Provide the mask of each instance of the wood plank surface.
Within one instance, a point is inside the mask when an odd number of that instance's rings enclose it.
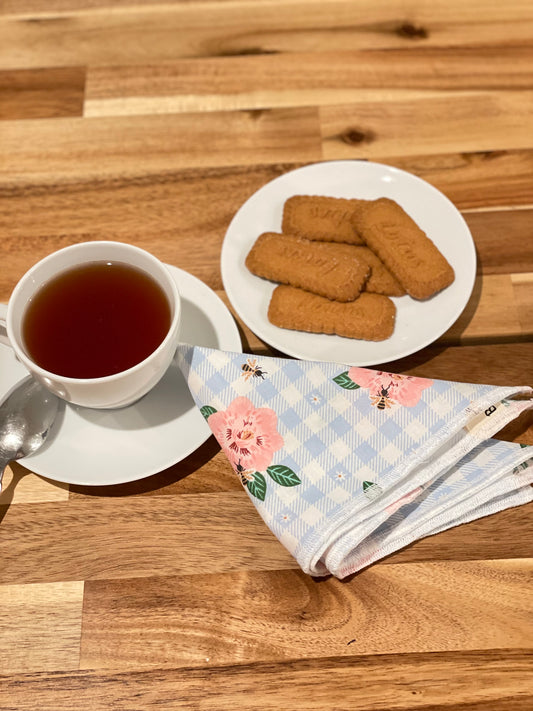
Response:
[[[204,574],[242,570],[261,571],[297,568],[296,562],[262,522],[243,491],[173,497],[170,505],[167,497],[98,499],[98,511],[92,498],[61,503],[17,504],[2,519],[1,549],[4,561],[0,575],[0,584],[143,578],[151,576]],[[487,558],[528,557],[531,552],[532,514],[533,503],[442,532],[437,538],[421,539],[386,561],[403,561],[456,560],[477,559],[485,550]],[[17,539],[16,553],[9,548],[9,540]],[[207,513],[214,510],[208,527],[204,522]],[[25,531],[24,541],[18,542],[20,527]],[[67,525],[71,534],[67,537],[62,534]],[[143,530],[142,541],[135,535],[138,530]],[[520,540],[516,539],[516,529],[521,531]]]
[[[528,593],[532,562],[496,561],[415,563],[382,566],[365,571],[347,583],[331,578],[319,585],[301,571],[256,572],[116,581],[91,581],[86,583],[80,667],[87,668],[197,667],[243,662],[272,661],[319,657],[477,649],[530,648],[533,644],[527,625],[533,611],[533,601]],[[116,610],[116,599],[121,599],[121,611]]]
[[[383,84],[387,86],[387,99],[394,98],[398,94],[415,98],[426,97],[457,99],[467,92],[477,94],[484,89],[492,90],[530,89],[533,84],[533,55],[530,48],[521,46],[501,48],[495,56],[492,48],[459,49],[451,56],[445,49],[418,46],[409,50],[401,49],[343,52],[264,54],[236,57],[185,59],[177,63],[141,66],[107,66],[94,68],[88,73],[85,97],[85,116],[203,111],[322,105],[383,101]],[[464,63],[468,61],[469,73],[464,72]]]
[[[194,167],[218,167],[228,165],[249,165],[258,162],[281,162],[293,159],[312,162],[321,158],[316,109],[304,108],[260,112],[247,112],[125,117],[119,118],[53,119],[19,122],[7,121],[1,126],[5,148],[0,173],[0,183],[42,182],[60,182],[84,177],[132,178],[136,176]]]
[[[80,639],[82,623],[82,609],[84,594],[84,581],[73,581],[30,585],[0,585],[0,629],[2,629],[2,643],[0,649],[0,662],[3,674],[25,671],[72,670],[78,669],[80,664]],[[10,623],[16,619],[16,626]]]
[[[0,302],[6,302],[22,274],[39,259],[64,246],[105,238],[132,243],[199,278],[221,298],[237,322],[245,354],[283,356],[240,319],[223,288],[219,256],[228,226],[240,206],[266,183],[292,170],[322,160],[369,160],[402,169],[430,183],[454,203],[471,231],[478,259],[473,293],[458,320],[428,348],[376,368],[428,378],[497,385],[533,384],[533,4],[527,0],[503,3],[469,0],[146,0],[2,0],[0,10]],[[533,706],[532,608],[533,502],[418,540],[344,580],[308,577],[264,523],[213,436],[184,460],[149,477],[113,486],[76,486],[40,476],[15,461],[6,468],[0,499],[0,711],[150,711],[154,709],[271,711],[529,711]],[[533,446],[533,409],[497,433],[497,439]]]
[[[459,96],[427,96],[411,99],[393,98],[384,105],[381,101],[353,102],[349,105],[323,106],[319,109],[324,158],[329,160],[361,157],[374,158],[383,155],[394,155],[396,149],[403,155],[420,155],[437,152],[449,152],[453,149],[463,152],[478,150],[514,150],[531,148],[532,139],[528,118],[532,108],[533,92],[525,91],[509,92],[499,91],[464,93]],[[402,137],[401,144],[397,143],[400,131]],[[454,128],[453,134],[448,130],[451,124]]]
[[[456,204],[464,208],[482,210],[497,206],[532,206],[533,182],[531,175],[533,152],[520,150],[494,150],[490,149],[448,154],[444,153],[433,156],[413,156],[405,158],[401,156],[387,161],[401,168],[415,173],[437,187]],[[527,239],[528,231],[526,236],[512,242],[520,242]]]
[[[366,711],[370,708],[380,711],[409,711],[413,709],[447,711],[451,697],[460,711],[499,711],[503,708],[513,711],[530,709],[533,657],[527,650],[514,649],[505,651],[445,652],[428,655],[421,653],[348,658],[324,657],[319,666],[315,660],[289,660],[279,664],[265,663],[222,666],[204,670],[186,669],[104,673],[97,671],[69,673],[14,675],[6,679],[5,689],[11,704],[5,710],[32,711],[37,703],[43,711],[63,711],[71,708],[73,693],[81,707],[102,711],[109,709],[127,711],[149,708],[158,702],[168,708],[184,710],[194,708],[210,711],[232,707],[237,696],[240,708],[250,711],[289,708],[299,711],[321,711],[325,708]]]
[[[469,2],[437,0],[430,5],[423,0],[416,0],[406,8],[400,3],[389,0],[380,2],[343,0],[276,0],[223,2],[151,3],[146,5],[123,2],[122,6],[99,0],[99,2],[59,2],[48,4],[38,2],[8,3],[0,33],[1,59],[5,67],[65,66],[82,64],[101,65],[113,63],[167,62],[177,57],[192,57],[261,54],[273,52],[350,50],[354,48],[394,48],[421,42],[440,47],[467,45],[512,45],[528,43],[532,33],[533,13],[527,0],[517,0],[501,5],[476,0]]]
[[[83,112],[85,87],[85,68],[75,67],[73,68],[63,68],[3,71],[0,75],[0,119],[48,118],[57,117],[81,116]]]

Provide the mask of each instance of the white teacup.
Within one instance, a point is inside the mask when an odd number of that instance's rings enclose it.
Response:
[[[171,363],[178,343],[181,303],[178,289],[171,275],[163,263],[146,251],[132,245],[110,241],[95,241],[70,246],[51,254],[33,266],[18,282],[9,300],[7,307],[0,305],[0,320],[5,322],[8,340],[17,357],[37,380],[59,397],[68,402],[85,407],[107,409],[124,407],[138,400],[156,385]],[[145,359],[122,372],[101,377],[87,378],[66,377],[49,371],[36,364],[28,354],[23,338],[23,323],[26,307],[42,285],[62,272],[88,263],[101,261],[119,262],[144,271],[162,288],[170,306],[171,320],[167,335],[157,348]]]

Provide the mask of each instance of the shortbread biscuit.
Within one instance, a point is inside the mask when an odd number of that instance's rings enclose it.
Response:
[[[353,226],[351,220],[353,214],[365,200],[361,200],[309,195],[296,195],[287,199],[284,204],[282,222],[282,232],[295,235],[312,240],[358,244],[363,243]]]
[[[355,259],[361,262],[367,263],[371,271],[370,275],[364,286],[364,291],[374,293],[390,296],[402,296],[406,294],[406,290],[385,266],[369,247],[365,246],[345,244],[336,244],[338,256],[345,255],[346,258]]]
[[[329,300],[298,288],[282,285],[274,289],[268,309],[268,319],[273,325],[287,329],[326,334],[334,334],[350,338],[373,341],[385,340],[392,335],[395,323],[396,309],[391,299],[384,295],[364,293],[355,301],[342,303]]]
[[[390,296],[402,296],[406,294],[406,290],[371,249],[365,246],[352,246],[356,253],[356,257],[361,261],[366,261],[369,265],[371,269],[371,274],[365,285],[365,291]]]
[[[359,296],[370,273],[368,263],[359,261],[353,256],[348,258],[343,250],[339,251],[344,245],[330,244],[314,242],[291,235],[268,232],[259,236],[246,258],[245,264],[253,274],[279,283],[292,285],[333,300],[344,301],[352,301]]]
[[[370,201],[352,215],[352,223],[363,240],[377,255],[402,285],[410,296],[417,299],[427,299],[451,284],[455,277],[452,267],[434,244],[407,213],[393,200],[386,198],[380,198],[374,201]]]

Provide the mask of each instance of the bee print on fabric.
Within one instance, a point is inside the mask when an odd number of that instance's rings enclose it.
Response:
[[[378,388],[378,393],[375,395],[370,397],[372,404],[378,409],[383,410],[389,408],[391,408],[394,402],[389,395],[390,386],[386,387],[382,387]]]
[[[418,404],[425,389],[431,387],[434,381],[429,379],[411,376],[400,375],[383,371],[376,371],[352,366],[350,369],[337,375],[333,380],[341,387],[347,390],[355,390],[361,388],[368,390],[371,403],[377,410],[384,411],[391,409],[395,405],[412,407]]]
[[[248,358],[246,362],[241,367],[243,378],[247,381],[251,378],[260,378],[264,381],[264,377],[268,372],[261,369],[263,368],[257,364],[257,359]]]

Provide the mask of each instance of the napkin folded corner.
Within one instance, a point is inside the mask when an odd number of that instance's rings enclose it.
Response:
[[[429,379],[339,364],[256,356],[182,344],[178,347],[177,358],[192,395],[232,467],[265,522],[307,574],[343,578],[418,539],[495,512],[533,500],[533,447],[492,439],[493,435],[533,405],[531,387],[505,387]]]

